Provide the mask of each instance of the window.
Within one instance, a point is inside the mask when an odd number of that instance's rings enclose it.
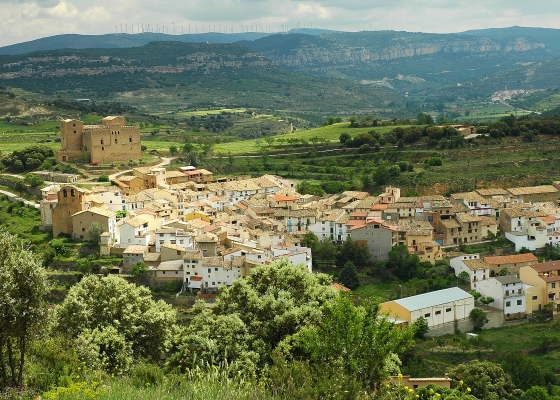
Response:
[[[85,230],[85,228],[83,227],[81,229],[83,233]]]
[[[537,300],[538,296],[532,296],[532,300]]]
[[[129,141],[131,144],[132,140],[132,137],[129,137]]]
[[[440,315],[441,314],[441,310],[439,310],[435,312],[435,315]]]
[[[522,305],[522,300],[517,300],[517,305]]]
[[[446,308],[445,312],[446,311],[447,312],[451,312],[452,308]]]
[[[552,288],[555,288],[555,283],[552,283]]]
[[[117,138],[115,138],[114,141],[115,144],[117,144]]]
[[[429,313],[425,313],[427,314],[424,314],[425,319],[426,318],[430,317],[431,314]]]
[[[100,141],[100,144],[104,145],[102,144],[104,144],[104,140],[102,138]]]
[[[211,271],[211,268],[208,268],[208,273],[212,272]]]
[[[215,268],[215,271],[218,271],[218,268]]]
[[[506,307],[510,307],[511,305],[511,301],[507,301],[506,303]]]

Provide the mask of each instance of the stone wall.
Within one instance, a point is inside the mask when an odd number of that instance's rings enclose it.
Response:
[[[474,328],[473,322],[468,318],[463,320],[439,325],[436,327],[431,327],[426,336],[429,337],[441,336],[449,334],[451,335],[457,332],[473,332]]]

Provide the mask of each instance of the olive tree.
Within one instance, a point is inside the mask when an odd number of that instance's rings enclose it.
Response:
[[[91,352],[92,347],[100,349],[99,358],[106,358],[112,360],[108,370],[113,366],[122,366],[128,355],[135,358],[145,358],[155,361],[159,360],[170,347],[174,330],[175,312],[172,307],[161,300],[157,302],[152,299],[149,289],[130,284],[120,277],[113,275],[101,278],[91,275],[85,277],[77,284],[71,288],[66,298],[55,310],[57,323],[56,330],[65,336],[87,344],[87,350]],[[123,350],[128,354],[101,354],[111,352],[107,349]]]
[[[289,347],[288,340],[304,326],[317,323],[321,316],[321,306],[327,301],[335,297],[336,293],[331,287],[331,278],[324,274],[310,274],[304,265],[294,265],[286,260],[281,260],[268,265],[258,266],[253,269],[247,278],[234,280],[231,286],[223,289],[220,296],[212,309],[212,313],[202,312],[193,318],[190,326],[178,336],[178,351],[170,360],[170,366],[185,369],[198,364],[216,364],[223,360],[240,365],[252,365],[261,366],[271,362],[272,351],[281,345]]]
[[[107,229],[102,223],[95,221],[90,225],[90,226],[87,231],[89,236],[91,240],[97,243],[99,243],[101,234],[107,230]]]
[[[346,294],[339,294],[336,298],[323,305],[321,319],[317,324],[305,326],[293,339],[294,348],[303,350],[294,353],[307,355],[313,363],[324,365],[339,363],[346,374],[353,376],[365,387],[372,389],[377,387],[391,375],[399,374],[400,361],[396,355],[403,353],[414,345],[413,337],[414,329],[398,327],[385,316],[380,314],[378,305],[373,302],[365,302],[358,306],[354,305],[352,298]]]
[[[452,383],[452,387],[456,387],[463,384],[470,388],[470,393],[478,399],[501,400],[505,400],[518,398],[519,390],[517,390],[510,376],[503,370],[501,366],[492,362],[474,360],[468,363],[459,364],[454,368],[449,371],[449,376],[453,379]]]
[[[23,383],[23,376],[26,352],[31,341],[37,338],[42,331],[47,311],[47,305],[44,298],[49,289],[46,272],[42,266],[40,257],[32,252],[17,238],[4,231],[0,231],[0,389],[8,387],[21,387]]]

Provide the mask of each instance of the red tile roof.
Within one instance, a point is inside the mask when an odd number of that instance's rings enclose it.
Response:
[[[484,257],[484,261],[489,264],[494,265],[509,264],[513,264],[527,262],[532,263],[538,261],[537,257],[531,253],[525,253],[527,254],[522,254],[503,256],[498,256]]]

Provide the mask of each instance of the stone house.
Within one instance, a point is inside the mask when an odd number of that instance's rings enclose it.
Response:
[[[373,219],[366,222],[366,224],[362,226],[357,226],[350,229],[350,236],[353,241],[366,244],[370,253],[371,259],[374,261],[384,261],[388,260],[388,254],[396,241],[396,236],[397,226],[387,225],[384,220]]]
[[[75,240],[91,240],[88,230],[93,222],[97,222],[104,226],[109,234],[111,241],[118,240],[116,225],[116,217],[114,212],[108,209],[99,207],[93,207],[86,210],[80,211],[71,216],[72,226],[72,238]]]

